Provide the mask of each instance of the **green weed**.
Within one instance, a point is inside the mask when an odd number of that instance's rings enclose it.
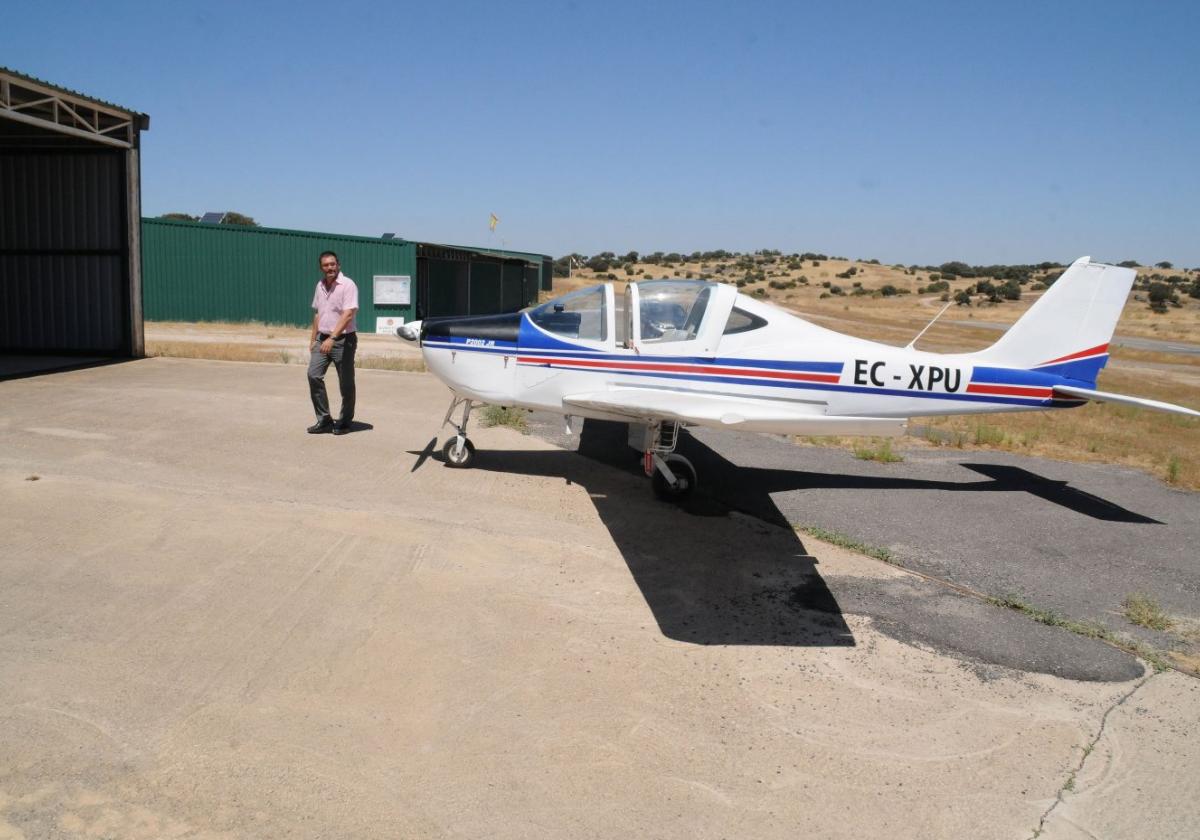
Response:
[[[482,422],[485,427],[504,426],[519,431],[523,434],[529,433],[525,412],[519,409],[490,405],[484,408],[482,414]]]
[[[1169,630],[1173,623],[1154,598],[1144,593],[1131,593],[1123,602],[1123,616],[1133,624],[1159,631]]]
[[[1050,610],[1041,609],[1030,604],[1019,595],[1010,594],[999,597],[988,597],[987,600],[994,605],[1020,612],[1037,621],[1048,626],[1057,627],[1087,638],[1098,639],[1141,658],[1147,662],[1158,672],[1166,671],[1171,667],[1158,651],[1135,641],[1118,636],[1099,624],[1071,619]]]
[[[825,542],[866,555],[890,564],[899,565],[898,561],[890,551],[886,548],[867,545],[843,533],[826,529],[816,526],[797,526],[798,530]]]
[[[974,443],[977,445],[985,445],[1000,446],[1005,442],[1006,436],[1004,431],[997,427],[981,423],[975,427]]]
[[[863,444],[856,444],[853,451],[856,458],[884,463],[894,463],[904,461],[903,456],[893,451],[890,438],[883,438],[874,446]],[[870,442],[874,443],[878,439],[872,438]]]
[[[1180,474],[1181,464],[1180,459],[1175,455],[1171,455],[1167,465],[1166,479],[1167,483],[1174,484],[1178,483]]]

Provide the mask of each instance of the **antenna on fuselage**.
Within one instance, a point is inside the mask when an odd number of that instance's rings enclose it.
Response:
[[[934,317],[909,343],[905,349],[915,349],[915,343],[923,336],[954,302],[950,300]]]

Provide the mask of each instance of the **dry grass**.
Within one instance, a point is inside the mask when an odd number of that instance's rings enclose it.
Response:
[[[356,358],[355,366],[360,369],[372,369],[411,372],[425,372],[426,366],[421,358],[381,356],[360,356]]]
[[[966,416],[928,418],[917,421],[938,433],[928,440],[932,446],[959,435],[963,446],[1006,450],[1065,460],[1117,464],[1138,468],[1182,488],[1200,490],[1200,419],[1122,405],[1093,403],[1079,408],[989,415],[983,420]],[[1101,374],[1100,388],[1178,403],[1200,409],[1200,386],[1184,386],[1163,377],[1110,369]]]
[[[146,345],[146,355],[148,356],[247,362],[263,362],[283,364],[306,363],[307,359],[305,354],[285,349],[268,349],[228,343],[205,343],[186,341],[147,340]]]
[[[1123,602],[1123,613],[1126,619],[1132,623],[1140,626],[1159,631],[1165,631],[1171,628],[1172,622],[1155,599],[1144,593],[1131,593]]]
[[[294,349],[282,348],[275,349],[233,342],[215,342],[156,340],[146,340],[146,355],[151,356],[228,361],[307,365],[309,356],[303,343]],[[360,353],[355,360],[355,368],[411,372],[423,372],[427,370],[421,357],[366,355]]]

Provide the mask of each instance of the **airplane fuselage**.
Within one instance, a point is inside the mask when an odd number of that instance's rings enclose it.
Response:
[[[426,326],[421,343],[427,367],[459,394],[481,402],[610,419],[629,419],[629,413],[598,408],[596,399],[571,399],[605,392],[675,394],[682,400],[728,401],[729,411],[714,409],[712,418],[689,415],[689,423],[735,426],[748,431],[794,432],[799,434],[888,433],[894,422],[854,431],[846,419],[902,420],[909,417],[1066,407],[1080,404],[1079,400],[1055,398],[1053,388],[1103,364],[1107,347],[1098,347],[1067,360],[1048,360],[1043,371],[980,364],[969,354],[937,354],[886,345],[836,333],[713,283],[704,316],[693,334],[676,341],[646,340],[639,332],[649,328],[631,317],[622,337],[617,328],[619,313],[587,340],[556,330],[555,316],[565,320],[566,312],[543,317],[539,325],[537,310],[483,319],[459,319],[452,329],[438,329],[436,322]],[[731,316],[745,320],[750,328],[730,331]],[[614,299],[611,289],[598,299],[601,309]]]

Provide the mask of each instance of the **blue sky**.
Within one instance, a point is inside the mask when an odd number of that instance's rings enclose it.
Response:
[[[1081,255],[1200,267],[1200,2],[904,3],[405,3],[8,2],[0,38],[0,65],[148,113],[152,129],[143,136],[143,200],[145,214],[235,209],[271,226],[465,244],[489,244],[488,213],[501,219],[490,244],[549,254],[702,249],[814,251],[903,263],[1067,261]]]

